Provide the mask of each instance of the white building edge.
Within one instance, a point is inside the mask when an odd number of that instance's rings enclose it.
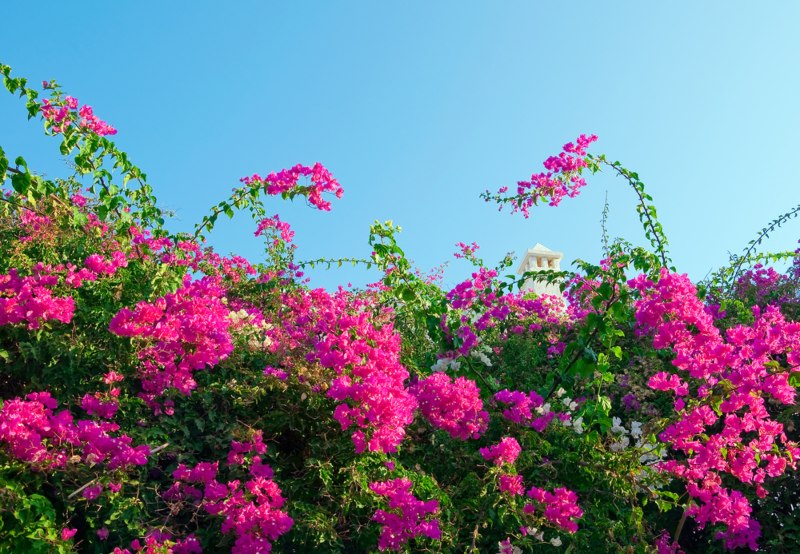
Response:
[[[540,243],[536,243],[533,247],[527,250],[517,269],[517,274],[521,275],[527,272],[531,272],[547,270],[560,271],[560,263],[563,258],[563,252],[553,251]],[[522,290],[527,291],[534,291],[537,295],[546,294],[562,297],[558,282],[550,284],[544,281],[535,281],[534,279],[528,278],[522,286]]]

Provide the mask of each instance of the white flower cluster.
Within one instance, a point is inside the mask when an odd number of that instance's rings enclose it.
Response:
[[[526,530],[527,534],[534,537],[536,540],[544,542],[544,532],[539,530],[535,527],[527,527]]]
[[[257,326],[254,322],[255,316],[243,309],[229,312],[228,318],[234,326],[241,324],[238,329],[239,336],[244,339],[248,351],[252,352],[265,351],[272,345],[272,340],[263,333],[272,329],[273,325],[263,322]]]
[[[617,439],[609,445],[610,450],[614,452],[619,452],[632,445],[636,448],[642,450],[643,454],[640,455],[639,460],[643,465],[663,458],[663,449],[659,448],[656,444],[646,441],[643,435],[642,423],[637,421],[631,421],[629,430],[624,427],[619,417],[613,417],[610,431],[617,436]]]
[[[566,391],[560,387],[555,391],[555,395],[561,402],[566,412],[573,413],[578,407],[578,403],[566,395]],[[562,422],[565,427],[572,427],[576,434],[580,434],[584,433],[583,420],[582,416],[575,418],[571,417]],[[549,404],[545,404],[545,406],[549,406]]]
[[[448,357],[438,358],[437,362],[430,368],[434,372],[443,372],[448,369],[452,369],[454,371],[458,371],[461,364],[454,358]]]
[[[485,365],[488,367],[492,367],[492,363],[487,354],[491,352],[491,350],[488,346],[484,346],[479,349],[474,349],[470,355],[478,359]]]

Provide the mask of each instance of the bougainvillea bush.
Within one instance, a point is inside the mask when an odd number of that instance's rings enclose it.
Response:
[[[311,208],[327,211],[344,189],[321,163],[244,176],[227,199],[212,207],[191,233],[171,233],[143,172],[109,139],[118,131],[53,81],[35,87],[0,65],[5,84],[68,162],[61,177],[39,175],[14,151],[0,153],[0,552],[502,552],[714,552],[739,549],[797,552],[800,541],[795,509],[799,500],[796,389],[800,383],[800,265],[794,252],[758,254],[761,235],[739,257],[701,284],[674,269],[655,209],[637,174],[589,150],[598,137],[584,134],[544,162],[544,171],[483,198],[529,217],[535,206],[576,196],[593,172],[612,171],[636,194],[646,247],[604,236],[604,260],[576,263],[577,271],[507,276],[510,259],[492,268],[477,257],[478,244],[460,244],[456,256],[474,264],[472,276],[449,290],[413,269],[398,242],[398,229],[389,222],[371,226],[366,258],[346,260],[375,268],[375,282],[364,289],[310,289],[302,277],[305,264],[294,259],[293,229],[277,215],[282,200],[305,199]],[[204,240],[220,216],[252,215],[251,232],[265,240],[262,263],[214,252]],[[537,295],[521,287],[529,277],[561,283],[563,296]],[[767,264],[783,260],[789,268],[778,271]],[[797,210],[773,222],[764,235]]]

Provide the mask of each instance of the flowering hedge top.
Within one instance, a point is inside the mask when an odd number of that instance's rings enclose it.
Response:
[[[447,288],[413,268],[395,237],[399,229],[389,222],[370,227],[370,258],[347,260],[379,268],[379,281],[362,290],[311,290],[302,279],[307,262],[295,261],[294,230],[267,203],[300,196],[324,212],[343,188],[321,163],[249,176],[195,226],[193,234],[171,234],[143,173],[109,139],[116,131],[50,81],[40,94],[0,65],[7,89],[20,94],[76,170],[61,181],[31,173],[22,157],[12,163],[0,149],[0,176],[5,187],[0,202],[0,498],[11,498],[11,510],[0,510],[0,549],[67,552],[76,547],[115,552],[232,552],[409,550],[447,552],[495,549],[509,553],[566,546],[575,551],[707,550],[716,541],[730,549],[790,542],[792,530],[775,507],[794,485],[787,477],[800,455],[793,409],[800,377],[799,273],[795,262],[786,273],[762,266],[730,268],[728,281],[699,287],[669,266],[666,238],[638,175],[587,150],[598,137],[584,134],[544,162],[545,171],[487,198],[528,214],[532,206],[578,196],[587,175],[610,167],[637,192],[639,217],[652,250],[610,240],[598,265],[579,262],[579,273],[548,272],[546,277],[563,283],[564,296],[537,296],[519,287],[538,275],[504,276],[510,259],[491,269],[478,256],[478,243],[459,243],[456,258],[475,267],[469,278]],[[265,248],[262,263],[218,254],[202,242],[220,217],[239,210],[249,212]]]

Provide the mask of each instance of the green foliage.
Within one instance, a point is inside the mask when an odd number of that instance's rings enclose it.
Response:
[[[71,551],[71,547],[60,539],[61,528],[58,521],[56,510],[51,501],[41,494],[28,491],[33,487],[27,487],[15,480],[11,479],[11,475],[20,471],[3,463],[0,467],[0,553],[26,552],[48,554],[53,552],[64,553]]]
[[[636,273],[655,280],[670,263],[667,238],[639,175],[601,156],[587,158],[589,172],[609,167],[632,187],[638,197],[637,213],[651,249],[602,236],[606,258],[598,265],[577,260],[577,271],[540,271],[494,279],[473,293],[487,302],[457,309],[442,287],[416,273],[398,239],[401,229],[392,222],[375,222],[369,229],[370,256],[311,260],[295,265],[293,248],[286,241],[268,238],[258,278],[193,255],[176,244],[206,237],[222,215],[232,218],[244,210],[258,223],[271,211],[263,181],[245,185],[210,210],[189,235],[170,235],[145,174],[109,140],[75,124],[58,132],[46,121],[45,133],[59,139],[59,153],[68,158],[72,172],[63,179],[46,179],[0,148],[0,182],[14,194],[0,196],[0,274],[33,274],[38,263],[48,267],[81,267],[92,253],[126,252],[128,265],[76,288],[57,278],[52,294],[74,299],[75,311],[67,323],[51,319],[39,325],[11,324],[0,327],[0,397],[4,402],[47,389],[75,419],[88,417],[79,406],[82,396],[104,390],[103,376],[111,371],[123,376],[114,423],[137,444],[149,444],[153,451],[144,467],[110,470],[101,463],[69,463],[56,470],[33,471],[0,445],[0,552],[103,552],[141,538],[154,529],[183,538],[193,534],[207,551],[230,551],[235,539],[221,530],[220,520],[189,500],[166,497],[178,466],[218,461],[223,479],[247,480],[247,470],[224,461],[231,444],[261,432],[268,447],[263,460],[271,466],[295,525],[273,543],[275,552],[374,552],[380,531],[373,515],[387,503],[370,489],[370,482],[410,478],[416,498],[438,501],[442,539],[415,538],[404,549],[416,552],[493,552],[506,537],[525,552],[549,552],[559,540],[567,552],[648,552],[663,529],[675,530],[687,505],[683,491],[653,466],[667,450],[657,437],[675,415],[670,400],[649,388],[648,378],[671,367],[673,352],[654,349],[649,339],[638,335],[634,305],[639,296],[626,283]],[[399,357],[412,385],[427,377],[442,358],[456,362],[446,368],[451,377],[464,377],[477,383],[490,423],[479,439],[458,440],[417,413],[396,453],[355,452],[352,438],[332,416],[340,403],[328,394],[333,381],[358,363],[332,369],[313,356],[311,349],[326,336],[304,336],[285,318],[293,295],[309,292],[294,277],[296,267],[347,264],[377,268],[381,286],[354,292],[374,329],[386,325],[403,342]],[[142,400],[142,347],[164,340],[163,336],[131,339],[108,332],[112,317],[143,302],[158,303],[180,287],[186,274],[217,276],[224,287],[235,349],[225,360],[193,374],[197,386],[187,395],[170,386],[162,399],[171,415],[158,414]],[[752,307],[762,300],[731,291],[746,264],[789,259],[797,253],[756,254],[754,250],[770,232],[800,212],[800,206],[770,223],[742,255],[708,281],[702,292],[728,312],[716,322],[722,330],[752,320]],[[778,479],[768,497],[751,499],[765,530],[765,548],[788,552],[798,549],[797,481],[790,475]],[[583,512],[577,533],[568,533],[543,516],[524,510],[529,498],[500,492],[500,475],[521,475],[527,487],[574,490]],[[497,297],[523,303],[537,299],[522,288],[529,280],[561,285],[571,305],[547,319],[533,312],[496,318],[478,330],[476,322]],[[505,389],[539,394],[553,411],[568,417],[540,429],[510,421],[494,394]],[[523,451],[513,466],[495,467],[479,451],[506,437],[518,439]],[[39,93],[0,64],[7,91],[23,99],[30,119],[42,114]],[[688,522],[680,543],[697,551],[715,551],[714,528],[696,529]],[[798,281],[789,279],[768,300],[787,297],[784,307],[787,318],[798,320]],[[89,485],[119,483],[120,491],[105,490],[101,503],[89,501],[80,494]],[[798,410],[792,405],[776,415],[792,438],[796,436]],[[641,423],[639,445],[622,445],[618,429]],[[151,251],[136,232],[142,230],[167,241],[163,250]],[[729,381],[718,383],[708,403],[718,412]],[[51,81],[45,90],[53,104],[65,101],[59,85]],[[465,331],[476,328],[477,347],[461,353]],[[280,194],[286,200],[308,195],[310,189],[302,185]],[[286,379],[264,374],[264,367],[292,368]],[[35,238],[25,237],[26,217],[40,222]],[[507,255],[495,271],[504,274],[514,261]],[[89,187],[86,207],[72,199]],[[62,539],[62,529],[78,529],[74,539]],[[483,260],[468,257],[480,272],[488,269]],[[110,532],[108,543],[97,538],[101,528]],[[788,382],[800,388],[796,371]],[[320,317],[313,307],[303,317]]]

